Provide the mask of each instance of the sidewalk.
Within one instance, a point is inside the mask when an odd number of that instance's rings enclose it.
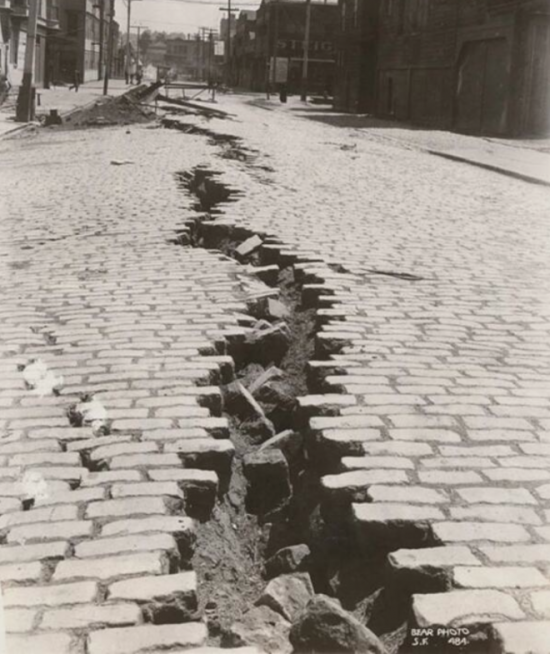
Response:
[[[103,81],[92,81],[81,85],[78,92],[71,90],[66,86],[47,89],[37,89],[37,101],[36,112],[37,116],[48,114],[52,109],[56,109],[62,115],[89,104],[103,96]],[[7,102],[0,107],[0,138],[6,134],[23,127],[25,123],[16,123],[15,117],[17,94],[15,88]],[[122,79],[109,80],[109,96],[117,96],[122,94],[130,88]]]
[[[281,105],[275,95],[270,101],[260,98],[254,99],[250,104],[266,109],[278,111],[289,111],[299,116],[338,127],[351,128],[385,140],[396,142],[419,149],[434,155],[480,167],[537,184],[550,185],[550,139],[514,140],[465,135],[447,131],[432,130],[402,123],[374,118],[370,116],[339,113],[319,105],[305,105],[292,97],[286,105]]]

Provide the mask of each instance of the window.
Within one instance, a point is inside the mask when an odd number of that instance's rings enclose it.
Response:
[[[78,31],[78,15],[76,11],[67,11],[67,36],[76,36]]]
[[[397,31],[400,35],[404,33],[405,23],[405,17],[407,6],[406,0],[398,0],[398,5],[397,10],[398,8],[397,25]]]
[[[429,8],[429,0],[409,0],[408,17],[410,27],[412,31],[418,31],[426,27],[428,20]]]

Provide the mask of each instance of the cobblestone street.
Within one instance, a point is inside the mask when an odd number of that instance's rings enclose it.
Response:
[[[443,139],[459,148],[477,139],[416,129],[333,127],[320,112],[279,109],[252,96],[227,95],[216,105],[234,119],[171,115],[167,123],[72,131],[42,129],[0,141],[0,259],[3,300],[0,310],[0,574],[8,654],[118,654],[215,652],[221,643],[208,615],[207,579],[192,559],[198,532],[228,501],[229,476],[240,453],[225,392],[265,301],[280,294],[261,265],[291,270],[304,306],[314,309],[314,352],[307,366],[308,392],[298,397],[292,430],[300,433],[307,454],[300,474],[312,478],[312,515],[321,516],[328,555],[311,532],[314,592],[334,596],[380,638],[389,652],[415,650],[412,630],[464,627],[462,650],[443,639],[427,643],[438,650],[502,654],[550,654],[550,188],[426,153]],[[278,651],[259,639],[221,640],[244,654]],[[253,259],[228,255],[228,242],[240,244],[255,236],[262,239]],[[229,194],[213,211],[196,205],[212,182]],[[296,617],[281,611],[282,599],[260,601],[279,615],[279,632],[287,634]],[[182,182],[182,174],[199,176],[208,176],[193,194]],[[292,480],[294,495],[307,484]],[[387,638],[400,630],[402,644]],[[346,591],[353,576],[354,602]],[[260,524],[277,522],[270,512]]]

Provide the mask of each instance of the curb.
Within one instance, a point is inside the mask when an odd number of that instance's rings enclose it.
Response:
[[[453,161],[464,163],[474,166],[492,171],[503,175],[531,183],[543,186],[550,186],[550,182],[540,178],[517,172],[495,165],[479,162],[473,159],[435,150],[428,150],[426,152],[433,155]]]

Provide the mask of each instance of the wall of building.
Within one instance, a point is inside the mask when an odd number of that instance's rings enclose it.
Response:
[[[256,14],[254,48],[240,61],[238,55],[235,63],[239,69],[246,66],[247,74],[251,79],[249,88],[253,90],[265,90],[268,82],[269,63],[276,57],[280,62],[281,67],[288,68],[287,89],[291,94],[300,92],[303,60],[303,44],[306,14],[306,6],[304,1],[286,1],[270,2],[263,0]],[[334,80],[338,6],[334,3],[326,4],[311,2],[311,28],[310,33],[308,78],[311,92],[332,94]],[[277,86],[272,69],[269,79],[272,87]]]
[[[381,4],[378,40],[378,69],[376,85],[377,112],[379,116],[420,123],[435,128],[450,128],[465,132],[501,135],[517,133],[538,133],[549,128],[550,98],[548,71],[550,64],[550,8],[545,0],[387,0]]]

